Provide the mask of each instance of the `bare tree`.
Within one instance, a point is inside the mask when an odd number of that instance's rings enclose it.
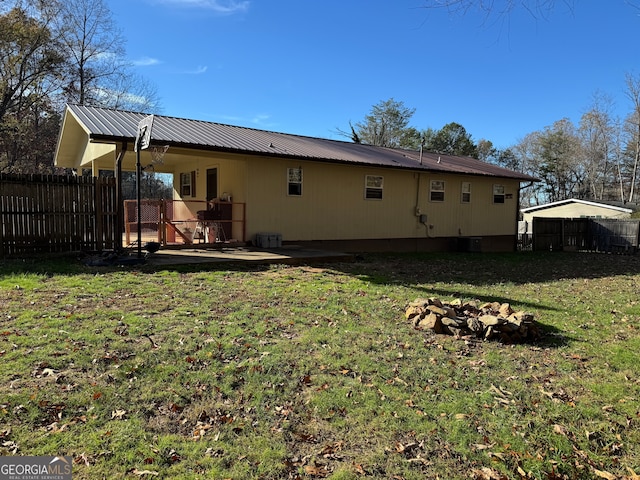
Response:
[[[597,91],[594,95],[592,106],[582,115],[578,132],[581,140],[587,185],[592,198],[601,200],[608,199],[614,195],[616,181],[615,174],[613,156],[615,152],[614,142],[615,138],[615,124],[612,118],[613,98]]]
[[[622,202],[626,202],[625,192],[622,171],[623,157],[624,157],[622,148],[624,136],[622,125],[620,120],[618,118],[613,134],[613,142],[614,150],[613,155],[615,163],[616,175],[619,188],[619,197]]]
[[[515,158],[514,165],[516,170],[536,176],[536,172],[538,144],[541,133],[536,131],[528,134],[509,149]],[[538,205],[546,201],[542,182],[537,182],[529,188],[522,190],[521,205],[526,207]]]
[[[155,85],[150,82],[141,76],[130,71],[127,75],[119,75],[113,78],[102,97],[102,106],[115,109],[159,113],[159,99]]]
[[[634,202],[635,190],[638,174],[638,168],[640,164],[640,77],[635,77],[628,73],[625,78],[626,90],[626,97],[630,100],[632,109],[625,122],[625,129],[629,136],[629,140],[627,144],[626,152],[631,157],[632,161],[630,185],[628,200]]]
[[[535,190],[535,202],[551,202],[583,195],[585,174],[580,152],[580,143],[575,127],[566,117],[541,131],[530,134],[513,149],[515,155],[519,156],[521,161],[529,164],[525,171],[542,180]]]
[[[126,60],[124,37],[114,21],[110,10],[103,0],[65,0],[58,18],[58,29],[68,61],[67,68],[67,78],[64,94],[67,101],[87,105],[96,105],[114,108],[151,111],[157,107],[157,96],[153,86],[131,71],[131,64]]]
[[[121,74],[120,61],[124,56],[124,39],[113,22],[111,13],[102,0],[66,0],[63,5],[58,20],[58,27],[61,40],[68,58],[68,74],[67,85],[65,89],[66,97],[70,101],[82,104],[101,104],[101,98],[102,93],[99,87],[113,77]]]
[[[572,9],[574,0],[424,0],[424,8],[444,9],[451,13],[465,15],[471,11],[478,11],[487,18],[492,17],[504,17],[509,15],[514,11],[518,9],[523,9],[530,13],[534,18],[546,18],[555,9],[556,5],[560,3]]]

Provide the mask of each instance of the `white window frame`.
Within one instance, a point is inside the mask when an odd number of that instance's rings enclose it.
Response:
[[[180,175],[180,196],[183,197],[189,196],[193,196],[193,187],[192,183],[193,177],[193,172],[181,172]]]
[[[303,171],[302,167],[296,167],[292,168],[287,168],[287,196],[302,196],[303,188]]]
[[[471,203],[471,182],[462,182],[461,185],[461,203]]]
[[[365,189],[364,193],[365,199],[370,200],[383,200],[384,177],[379,175],[365,175]]]
[[[494,184],[493,187],[493,194],[492,198],[493,200],[493,204],[504,204],[506,196],[505,191],[505,186],[501,184]]]
[[[431,202],[444,202],[445,198],[446,184],[444,180],[430,180],[430,191],[429,198]]]

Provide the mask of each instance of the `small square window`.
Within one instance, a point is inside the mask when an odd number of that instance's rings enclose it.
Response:
[[[195,171],[192,172],[180,173],[180,193],[182,197],[188,196],[195,197]]]
[[[504,204],[505,202],[505,189],[504,185],[494,185],[493,188],[493,203],[498,204]]]
[[[464,203],[470,203],[471,201],[471,183],[469,182],[462,182],[461,187],[461,202]]]
[[[302,168],[288,168],[288,195],[293,196],[302,196],[302,187],[303,177]]]
[[[367,175],[365,179],[365,199],[383,199],[383,177],[381,176]]]
[[[434,202],[443,202],[445,199],[445,182],[440,180],[432,180],[430,184],[430,200]]]

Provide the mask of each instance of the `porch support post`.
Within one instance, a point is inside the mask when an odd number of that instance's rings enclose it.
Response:
[[[142,258],[142,243],[141,245],[142,238],[141,231],[142,225],[141,216],[142,212],[141,203],[141,176],[140,147],[140,143],[142,139],[141,137],[137,140],[137,144],[135,149],[136,153],[136,187],[137,221],[137,256],[139,259]]]
[[[122,162],[128,147],[126,140],[117,148],[117,151],[115,165],[116,193],[116,225],[114,231],[115,238],[114,239],[114,246],[117,246],[117,250],[123,250],[122,237],[124,230],[124,204],[122,184]]]

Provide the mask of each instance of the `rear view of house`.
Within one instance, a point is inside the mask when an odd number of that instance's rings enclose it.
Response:
[[[196,223],[205,216],[219,216],[223,225],[214,236],[205,236],[205,243],[231,239],[243,242],[261,242],[265,234],[272,234],[284,243],[306,244],[352,251],[440,251],[456,249],[471,249],[485,251],[512,251],[516,245],[519,191],[523,182],[532,182],[534,178],[471,158],[380,147],[252,129],[228,125],[155,115],[150,145],[167,147],[161,162],[154,162],[151,149],[140,152],[142,165],[153,165],[155,171],[173,175],[173,199],[179,212],[172,213],[180,221]],[[136,153],[133,149],[139,123],[146,114],[72,105],[66,109],[56,154],[56,166],[91,171],[94,176],[106,171],[136,170]]]

